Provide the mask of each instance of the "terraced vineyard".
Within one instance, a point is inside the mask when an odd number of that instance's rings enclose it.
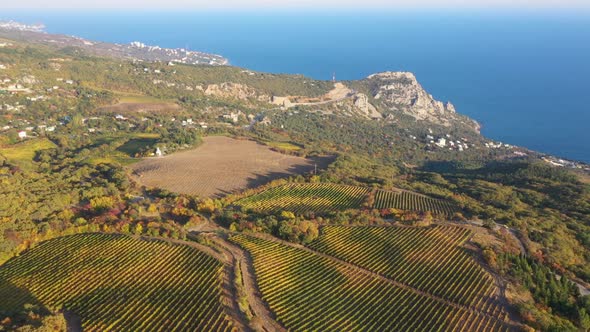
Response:
[[[403,210],[424,212],[429,211],[437,215],[450,216],[458,210],[452,203],[408,192],[396,192],[380,190],[377,190],[375,197],[374,208],[379,209],[393,208]]]
[[[309,245],[310,248],[354,264],[409,286],[459,304],[471,307],[481,312],[498,317],[504,318],[506,314],[496,298],[498,290],[493,279],[461,246],[470,235],[469,230],[452,226],[437,226],[425,228],[395,227],[350,227],[328,226],[322,228],[322,234],[318,239]]]
[[[220,275],[223,265],[213,258],[189,246],[175,245],[160,241],[137,240],[126,236],[107,234],[87,234],[63,237],[48,241],[8,262],[0,268],[0,311],[8,312],[32,302],[51,309],[65,308],[79,316],[84,331],[181,331],[234,331],[232,322],[225,313],[221,300]]]
[[[360,271],[343,263],[313,253],[306,250],[285,245],[272,241],[244,235],[236,235],[231,240],[250,252],[253,259],[255,272],[262,296],[282,324],[291,331],[499,331],[508,330],[509,326],[502,321],[469,309],[416,291],[408,287],[398,286],[384,278]]]
[[[289,184],[272,188],[260,193],[244,198],[234,203],[244,209],[270,213],[282,210],[290,211],[298,214],[302,214],[308,212],[314,212],[318,213],[356,208],[360,208],[361,204],[366,198],[369,192],[367,188],[353,186],[322,183],[309,183],[305,184]]]

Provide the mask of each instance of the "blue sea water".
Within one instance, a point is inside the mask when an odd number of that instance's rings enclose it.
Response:
[[[319,79],[331,79],[333,71],[340,80],[359,79],[372,73],[389,70],[413,71],[424,87],[438,99],[453,102],[459,112],[474,118],[483,125],[482,133],[490,138],[571,159],[590,162],[590,13],[547,12],[445,12],[441,13],[422,11],[390,12],[325,12],[312,14],[303,12],[145,12],[51,12],[0,12],[0,19],[12,19],[30,23],[45,23],[48,32],[76,35],[95,40],[123,43],[135,41],[167,47],[184,47],[224,55],[234,65],[267,72],[304,74]]]

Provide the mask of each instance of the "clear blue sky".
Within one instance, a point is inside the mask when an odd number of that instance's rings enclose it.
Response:
[[[141,9],[145,10],[156,9],[251,9],[380,9],[527,9],[563,9],[567,10],[590,9],[590,0],[98,0],[20,0],[16,1],[0,0],[0,9],[88,9],[92,8],[103,9]]]

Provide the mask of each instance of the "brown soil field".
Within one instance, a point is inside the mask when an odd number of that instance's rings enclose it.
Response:
[[[179,105],[172,103],[121,103],[113,105],[102,107],[98,110],[111,112],[116,113],[134,113],[157,112],[161,112],[176,111],[180,109]]]
[[[271,150],[266,146],[247,140],[241,140],[220,136],[204,137],[204,143],[196,149],[175,153],[167,156],[146,158],[132,166],[134,179],[140,183],[149,187],[163,188],[174,192],[195,195],[202,197],[219,197],[240,190],[256,187],[277,178],[313,171],[315,164],[320,169],[326,167],[334,159],[331,157],[313,158],[307,158],[285,155]]]

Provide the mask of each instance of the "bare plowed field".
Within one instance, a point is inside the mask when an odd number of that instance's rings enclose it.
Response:
[[[135,179],[146,186],[163,188],[174,192],[198,195],[202,197],[219,196],[238,190],[255,187],[277,178],[308,172],[314,170],[314,163],[319,169],[327,166],[331,158],[308,159],[281,154],[255,142],[246,140],[238,140],[226,137],[205,137],[203,145],[193,150],[176,153],[162,157],[147,158],[131,166],[134,172]]]
[[[115,113],[142,113],[161,112],[165,112],[176,111],[180,110],[180,106],[173,103],[157,102],[159,103],[119,103],[114,105],[101,107],[99,110],[104,111]]]

